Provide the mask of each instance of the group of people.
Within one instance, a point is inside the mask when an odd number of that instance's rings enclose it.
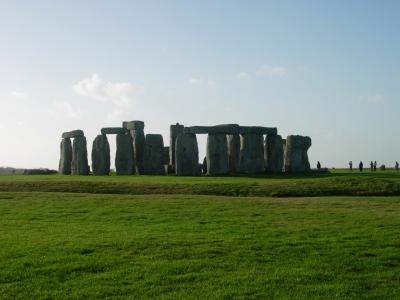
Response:
[[[375,161],[371,161],[370,164],[370,168],[371,172],[373,172],[377,170],[377,162]],[[359,171],[362,172],[364,167],[362,160],[361,162],[360,160],[359,167]],[[396,161],[395,165],[395,169],[398,173],[399,169],[399,163],[400,162]],[[350,171],[354,170],[353,169],[353,162],[351,161],[350,160],[349,165]]]

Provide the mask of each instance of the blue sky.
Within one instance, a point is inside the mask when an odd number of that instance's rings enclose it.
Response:
[[[326,166],[345,166],[349,160],[373,160],[390,165],[400,158],[400,143],[398,136],[400,69],[399,1],[89,1],[0,1],[0,133],[1,137],[0,166],[57,168],[60,136],[63,131],[79,128],[85,131],[90,152],[92,141],[103,126],[119,126],[123,120],[143,120],[146,124],[145,133],[163,133],[165,145],[169,145],[169,125],[179,122],[188,126],[233,123],[248,125],[276,126],[281,135],[298,134],[309,135],[314,141],[309,153],[312,164],[319,160]],[[201,156],[205,154],[204,135],[199,138]],[[115,138],[110,137],[110,144],[114,146]]]

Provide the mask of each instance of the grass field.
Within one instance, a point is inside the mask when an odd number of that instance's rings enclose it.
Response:
[[[390,195],[397,195],[400,182],[398,173],[387,171],[373,174],[338,172],[329,175],[258,177],[205,177],[197,178],[168,176],[162,177],[134,176],[123,177],[19,176],[0,176],[0,299],[138,299],[145,298],[160,299],[400,299],[400,196],[320,196],[326,185],[335,191],[342,185],[350,188],[345,191],[362,195],[385,191]],[[314,197],[286,197],[282,194],[273,194],[282,198],[265,197],[266,192],[285,190],[285,185],[294,190],[297,185],[297,194]],[[124,195],[114,193],[114,188],[125,187]],[[238,197],[235,193],[244,196],[260,193],[260,197]],[[207,195],[194,195],[199,189]],[[182,187],[174,191],[171,187]]]

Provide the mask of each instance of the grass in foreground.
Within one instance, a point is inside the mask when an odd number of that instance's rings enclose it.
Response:
[[[292,175],[288,174],[276,175],[215,177],[206,176],[194,177],[160,176],[69,176],[58,175],[0,176],[0,191],[4,192],[21,191],[94,193],[101,194],[129,194],[133,195],[154,194],[212,195],[231,196],[289,197],[332,196],[356,196],[360,195],[369,196],[400,196],[400,173],[394,171],[376,172],[372,173],[368,171],[361,173],[342,170],[336,170],[330,174],[300,174]]]
[[[42,193],[0,193],[0,298],[34,299],[91,298],[147,298],[186,299],[234,298],[347,299],[399,299],[400,293],[400,197],[342,197],[273,199],[269,198],[245,198],[206,196],[144,196]]]

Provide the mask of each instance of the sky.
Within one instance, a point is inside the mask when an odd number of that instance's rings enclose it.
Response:
[[[163,134],[165,146],[169,146],[169,126],[178,122],[187,126],[231,123],[275,127],[283,137],[294,133],[312,137],[312,146],[309,151],[310,162],[314,168],[318,159],[326,167],[343,167],[352,162],[376,160],[389,166],[400,160],[399,119],[400,99],[400,1],[302,1],[150,1],[18,1],[0,1],[0,166],[27,168],[43,167],[57,169],[62,131],[83,129],[88,141],[89,163],[92,142],[103,126],[120,126],[125,120],[144,120],[146,133]],[[205,136],[198,136],[201,160],[205,153]],[[115,137],[110,136],[112,163],[115,155]]]

